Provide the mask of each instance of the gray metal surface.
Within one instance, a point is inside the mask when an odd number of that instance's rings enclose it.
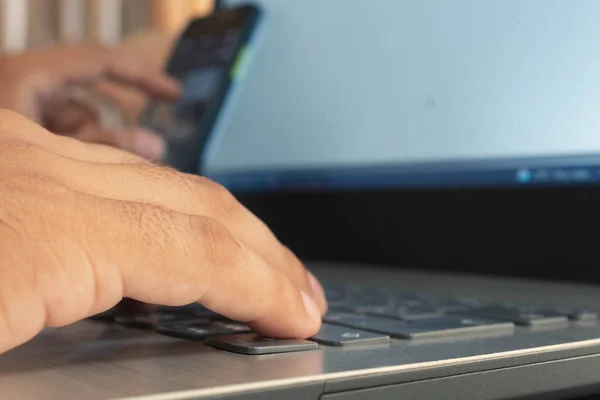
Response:
[[[280,387],[302,385],[313,388],[322,385],[329,392],[449,376],[600,353],[600,325],[594,325],[543,330],[532,333],[529,328],[518,328],[514,334],[437,340],[407,341],[393,340],[391,345],[348,348],[322,348],[318,351],[260,356],[245,356],[212,349],[199,343],[164,337],[151,333],[86,321],[59,330],[48,330],[26,345],[0,357],[0,400],[11,400],[84,398],[89,399],[197,399],[220,395],[232,395],[244,390],[274,390]],[[549,306],[589,307],[600,311],[600,288],[586,285],[554,284],[479,277],[422,273],[413,271],[383,270],[368,267],[348,268],[312,264],[312,269],[326,280],[365,282],[367,277],[372,286],[393,285],[399,289],[431,291],[437,293],[477,296],[487,300],[512,300]]]
[[[575,396],[599,393],[600,371],[600,356],[596,355],[565,360],[554,361],[540,364],[533,368],[526,366],[452,376],[442,378],[339,393],[324,395],[320,400],[367,400],[371,399],[382,400],[413,399],[442,400],[454,399],[467,400],[498,400],[514,398],[531,400],[536,399],[545,400],[568,399],[573,400]]]

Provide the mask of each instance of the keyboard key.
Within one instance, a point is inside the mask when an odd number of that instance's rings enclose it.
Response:
[[[448,316],[440,318],[421,320],[410,322],[377,317],[345,314],[338,314],[325,316],[327,322],[344,326],[385,334],[397,338],[411,339],[429,337],[449,336],[458,334],[462,335],[478,333],[509,333],[515,330],[513,323],[485,319],[481,318],[464,318],[456,316]]]
[[[345,310],[345,312],[350,312],[354,311],[359,314],[368,314],[390,318],[396,318],[395,313],[394,315],[395,310],[395,306],[380,306],[378,307],[361,307],[354,310]]]
[[[317,343],[305,340],[291,340],[287,339],[283,340],[264,338],[256,334],[246,334],[244,335],[235,335],[215,337],[206,342],[206,345],[219,349],[241,354],[250,355],[256,355],[293,352],[315,350],[319,349]]]
[[[339,300],[341,300],[347,297],[347,288],[346,290],[343,286],[335,285],[326,285],[324,289],[325,289],[325,291],[326,297],[329,302]]]
[[[332,312],[329,312],[323,317],[323,321],[334,324],[338,325],[342,325],[356,327],[360,328],[366,323],[365,321],[378,317],[373,317],[366,315],[347,312],[336,313]]]
[[[439,298],[431,293],[421,292],[394,292],[392,296],[395,301],[399,303],[404,304],[409,301],[417,301],[421,304],[433,304]]]
[[[407,321],[420,320],[418,319],[438,318],[443,316],[443,312],[436,307],[425,305],[419,305],[417,306],[382,307],[376,308],[364,308],[357,312],[363,314],[368,314],[388,318],[398,319]]]
[[[355,295],[372,289],[364,287],[360,285],[352,284],[348,284],[343,286],[343,287],[348,295]]]
[[[482,306],[478,300],[472,298],[460,297],[456,298],[439,299],[435,302],[435,306],[443,312],[445,313],[452,312],[462,311]]]
[[[390,295],[394,301],[398,303],[403,303],[407,301],[414,301],[427,302],[430,300],[428,296],[424,296],[422,293],[404,292],[394,292]]]
[[[581,322],[594,322],[598,320],[598,314],[595,312],[587,310],[560,309],[553,310],[545,310],[541,312],[546,313],[557,313],[564,316],[572,321]]]
[[[353,312],[361,314],[388,314],[393,313],[394,309],[390,304],[377,304],[361,305],[358,303],[352,303],[346,308],[342,307],[338,307],[338,309],[345,309],[350,312]]]
[[[199,319],[222,320],[226,320],[226,318],[210,310],[199,304],[190,305],[181,307],[172,307],[162,306],[159,310],[161,321],[171,321],[192,320]]]
[[[442,311],[436,307],[424,305],[420,306],[401,306],[396,309],[395,314],[398,318],[408,321],[418,320],[421,319],[438,318],[443,315]]]
[[[115,317],[115,313],[113,308],[104,312],[95,315],[90,317],[89,319],[97,321],[110,322],[114,321]]]
[[[158,323],[160,319],[159,314],[159,306],[142,303],[131,299],[125,298],[115,308],[115,321],[116,323],[133,327],[147,329],[153,329]]]
[[[310,339],[314,341],[325,345],[334,346],[365,345],[371,345],[376,344],[389,343],[391,338],[387,335],[356,330],[349,328],[327,324],[323,324],[319,332]]]
[[[352,309],[347,307],[339,306],[331,306],[331,304],[329,304],[328,309],[328,314],[337,314],[354,313]]]
[[[141,308],[139,310],[133,307],[125,310],[118,310],[115,317],[115,321],[120,324],[142,328],[152,329],[162,324],[179,322],[205,320],[226,320],[225,318],[199,305],[192,305],[194,306],[174,307],[161,306],[150,309]]]
[[[196,320],[199,318],[192,314],[170,313],[165,313],[161,312],[159,315],[159,319],[158,324],[163,323],[177,322],[184,321],[182,322]]]
[[[394,304],[397,306],[414,307],[431,306],[432,303],[430,301],[421,299],[404,299],[406,300],[396,301]]]
[[[243,333],[250,332],[250,330],[246,325],[230,322],[213,321],[205,320],[199,320],[194,322],[180,322],[159,324],[156,330],[159,333],[168,336],[190,340],[201,341],[212,336],[223,335],[227,335],[235,333]]]
[[[400,328],[396,334],[398,337],[402,337],[410,339],[433,338],[449,336],[477,334],[492,334],[513,333],[515,328],[513,323],[477,318],[464,318],[452,316],[446,316],[441,318],[414,321]]]
[[[145,313],[124,315],[122,314],[116,314],[114,321],[120,324],[132,327],[147,329],[152,329],[158,325],[160,321],[160,317],[157,311],[152,313]]]
[[[369,290],[364,290],[353,295],[356,300],[369,304],[374,303],[390,303],[390,296],[386,291],[382,290],[372,289],[367,289]]]
[[[185,309],[193,314],[197,317],[206,318],[217,320],[222,320],[227,319],[220,315],[198,303],[195,303],[184,307]]]
[[[404,321],[393,319],[367,315],[349,314],[329,314],[324,317],[324,321],[331,324],[339,325],[392,336],[395,336],[394,333],[401,331],[408,323]]]
[[[536,311],[523,308],[510,307],[503,305],[491,305],[478,308],[475,308],[460,312],[461,315],[480,317],[512,322],[518,325],[527,326],[541,326],[559,324],[565,324],[568,322],[567,317],[555,311]]]
[[[571,312],[567,313],[567,317],[571,320],[575,321],[588,322],[593,322],[598,320],[598,314],[595,312],[590,311],[586,310],[572,310]]]
[[[349,299],[344,306],[353,310],[356,312],[361,313],[367,312],[375,308],[383,308],[390,307],[392,303],[389,297],[386,296],[384,292],[378,291],[370,290],[365,292],[354,294]]]

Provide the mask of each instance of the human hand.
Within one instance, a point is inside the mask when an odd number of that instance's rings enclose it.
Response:
[[[327,308],[322,288],[291,251],[282,245],[267,227],[222,187],[201,177],[183,174],[148,162],[134,155],[107,146],[88,144],[66,137],[54,135],[19,115],[4,110],[0,114],[0,263],[0,354],[33,338],[42,328],[63,326],[111,308],[125,297],[152,304],[179,306],[198,301],[208,308],[229,318],[247,323],[258,332],[273,337],[309,337],[319,329],[321,316]]]
[[[179,86],[175,81],[162,73],[156,65],[148,65],[129,55],[127,51],[109,49],[98,45],[79,46],[59,46],[8,57],[0,59],[0,107],[14,110],[40,124],[56,134],[73,137],[87,142],[107,144],[132,152],[154,161],[158,160],[164,155],[165,147],[163,140],[153,133],[138,127],[115,126],[106,127],[95,108],[67,94],[67,89],[79,88],[121,109],[141,109],[144,101],[148,96],[163,100],[171,100],[179,96]],[[134,118],[128,112],[130,125]]]

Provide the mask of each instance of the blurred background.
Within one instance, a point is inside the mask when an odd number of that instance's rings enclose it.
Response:
[[[208,15],[220,4],[220,0],[0,0],[0,55],[12,55],[60,43],[86,43],[95,42],[114,48],[135,59],[152,69],[163,69],[171,51],[174,41],[191,19]],[[146,103],[146,98],[140,94],[129,93],[129,103],[121,104],[121,116],[110,112],[109,116],[120,124],[130,125],[136,123]],[[95,98],[97,106],[112,110],[108,105],[105,98]]]
[[[118,46],[134,43],[136,47],[145,49],[149,52],[154,49],[156,54],[163,51],[172,38],[186,23],[190,18],[205,15],[211,12],[215,4],[215,0],[0,0],[0,54],[13,53],[48,45],[58,41],[67,42],[97,41],[107,45]]]

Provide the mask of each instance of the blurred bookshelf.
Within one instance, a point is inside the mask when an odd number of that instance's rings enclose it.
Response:
[[[0,0],[0,53],[17,53],[28,49],[32,49],[58,42],[73,42],[96,41],[108,45],[117,45],[133,36],[162,34],[171,35],[181,30],[191,18],[208,14],[212,11],[216,0]]]

